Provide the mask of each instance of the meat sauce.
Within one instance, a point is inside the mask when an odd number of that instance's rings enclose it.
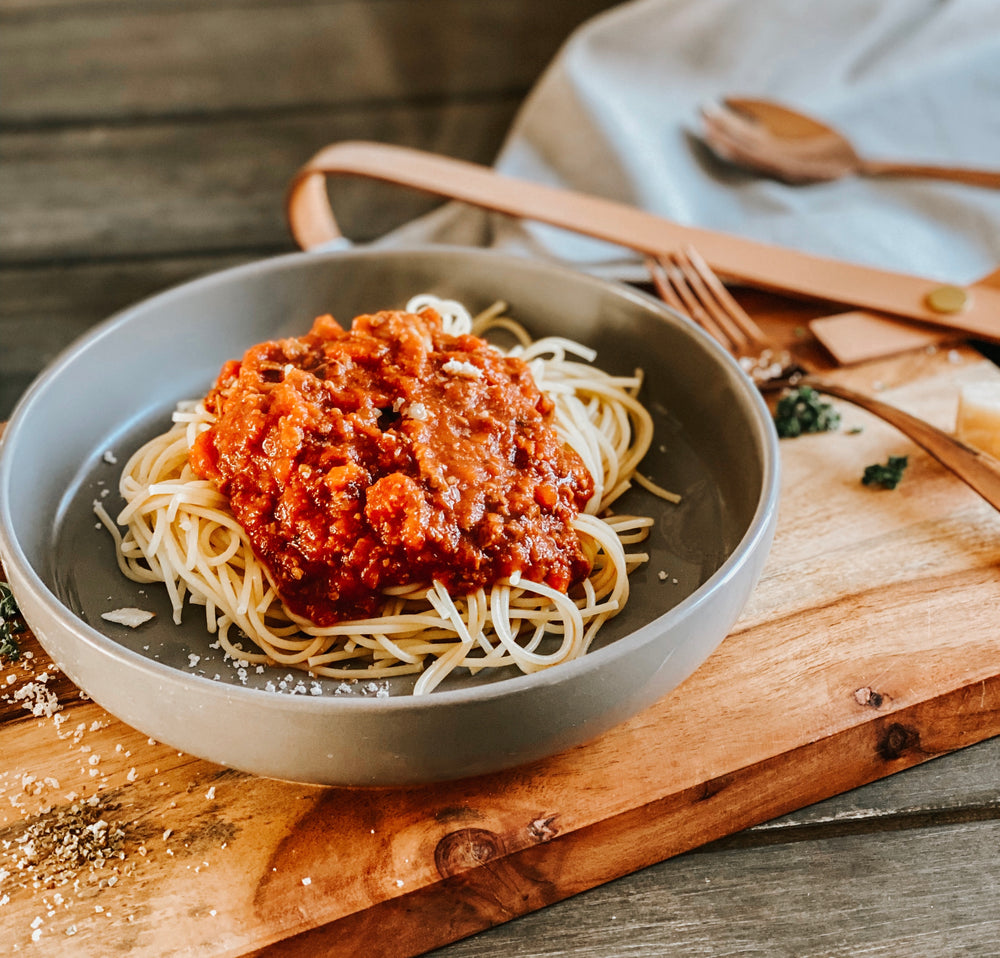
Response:
[[[438,580],[454,595],[463,595],[516,573],[564,591],[589,573],[590,564],[570,523],[593,493],[593,480],[578,455],[562,444],[553,427],[553,403],[538,390],[526,362],[503,354],[477,336],[445,334],[439,314],[428,308],[417,314],[391,310],[357,317],[348,332],[329,315],[318,317],[308,335],[262,343],[225,365],[205,402],[217,421],[196,440],[189,457],[194,472],[218,485],[290,610],[321,626],[377,613],[382,589]]]

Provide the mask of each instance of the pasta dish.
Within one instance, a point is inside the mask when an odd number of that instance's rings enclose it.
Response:
[[[593,366],[593,351],[561,337],[532,340],[500,303],[474,319],[460,303],[424,295],[399,309],[358,316],[347,330],[331,316],[319,316],[307,335],[260,343],[224,366],[207,397],[178,405],[171,428],[136,450],[123,469],[119,487],[126,506],[114,519],[98,503],[94,507],[113,536],[122,573],[138,582],[163,582],[179,624],[185,605],[203,606],[207,626],[227,655],[247,663],[302,668],[318,676],[357,680],[418,673],[414,693],[428,693],[456,668],[477,671],[512,666],[529,673],[584,655],[603,623],[623,609],[629,594],[628,574],[648,557],[630,547],[647,537],[651,518],[616,514],[613,505],[634,481],[667,498],[676,498],[636,472],[652,440],[652,419],[637,398],[641,376],[612,376]],[[504,351],[484,338],[502,328],[516,343]]]

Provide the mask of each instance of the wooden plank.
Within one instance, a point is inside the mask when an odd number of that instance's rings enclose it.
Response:
[[[935,823],[943,824],[1000,819],[1000,739],[993,738],[874,782],[862,789],[851,791],[793,812],[723,841],[725,847],[801,840],[806,836],[824,831],[833,834],[858,834],[862,831],[893,831],[903,828],[933,827]]]
[[[1000,823],[992,819],[917,830],[887,829],[869,834],[823,836],[751,849],[736,849],[714,846],[652,867],[621,882],[610,883],[434,952],[434,958],[502,958],[514,954],[545,958],[629,958],[641,954],[668,958],[718,958],[722,956],[758,956],[762,958],[871,958],[901,955],[928,958],[995,955],[1000,925],[1000,867],[995,851],[1000,835]]]
[[[435,4],[410,0],[332,0],[275,0],[198,2],[163,0],[152,4],[89,3],[6,6],[0,26],[0,62],[4,63],[4,95],[0,104],[0,120],[9,125],[118,120],[152,116],[251,112],[447,97],[523,96],[572,29],[584,20],[614,4],[606,0],[490,0],[436,0]]]
[[[1000,517],[942,469],[864,413],[845,410],[845,425],[863,428],[785,442],[782,510],[777,539],[763,579],[730,637],[681,690],[586,747],[511,772],[427,788],[372,792],[287,785],[227,771],[149,742],[105,716],[95,705],[63,694],[63,719],[21,717],[16,707],[0,718],[0,745],[8,765],[0,784],[8,854],[18,855],[19,837],[65,808],[70,794],[97,795],[104,820],[125,833],[117,883],[110,887],[87,871],[65,906],[38,914],[52,890],[14,887],[4,913],[14,942],[24,948],[39,930],[49,954],[249,954],[405,955],[416,954],[601,884],[732,832],[1000,733],[1000,675],[995,658],[996,566],[1000,558]],[[942,422],[952,415],[959,381],[1000,375],[965,349],[956,356],[923,356],[880,369],[891,400]],[[861,486],[863,466],[891,452],[912,455],[905,483],[890,494]],[[783,834],[772,830],[760,844],[763,849],[790,847]],[[940,889],[957,878],[946,868],[935,886],[925,874],[919,887]],[[7,695],[15,695],[30,676],[16,671]],[[775,891],[789,886],[764,868]]]
[[[249,255],[221,255],[217,255],[70,264],[46,266],[0,268],[0,396],[0,420],[9,418],[15,403],[33,379],[64,349],[96,323],[146,297],[181,282],[256,258]]]
[[[10,266],[34,262],[254,250],[293,246],[282,214],[286,187],[296,169],[325,143],[358,137],[419,145],[430,150],[490,162],[517,107],[516,99],[503,102],[406,107],[246,119],[232,118],[212,123],[155,123],[139,126],[10,133],[0,138],[0,203],[4,213],[4,229],[0,233],[0,258]],[[353,239],[369,240],[435,206],[435,198],[358,179],[337,184],[336,210]]]

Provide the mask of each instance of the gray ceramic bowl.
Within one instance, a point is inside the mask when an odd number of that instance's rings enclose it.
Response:
[[[115,316],[83,338],[40,377],[16,409],[0,446],[0,552],[25,617],[56,664],[98,703],[143,733],[204,759],[269,776],[325,784],[376,785],[417,783],[483,773],[544,757],[587,741],[671,692],[726,637],[760,574],[774,531],[778,482],[777,442],[766,406],[733,361],[695,326],[639,292],[552,266],[476,250],[436,247],[413,250],[296,254],[226,271],[165,292]],[[401,306],[414,293],[427,291],[458,298],[474,310],[503,298],[534,335],[560,333],[594,346],[603,369],[646,372],[645,402],[655,418],[657,437],[643,469],[685,498],[672,506],[635,489],[630,506],[656,516],[649,564],[633,575],[629,607],[607,625],[586,657],[537,674],[452,678],[430,696],[412,698],[403,679],[392,685],[389,697],[369,694],[363,686],[339,695],[336,680],[318,683],[319,694],[293,694],[301,676],[275,670],[242,675],[212,651],[202,615],[190,608],[181,627],[172,623],[164,589],[138,586],[119,575],[109,535],[96,527],[91,503],[109,487],[107,511],[116,513],[118,466],[141,441],[165,428],[176,400],[204,395],[223,362],[257,341],[305,332],[315,315],[329,310],[345,321],[362,312]],[[158,617],[135,631],[101,620],[101,613],[123,605],[154,609]]]

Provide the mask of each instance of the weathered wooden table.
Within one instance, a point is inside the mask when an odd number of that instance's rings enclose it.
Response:
[[[321,145],[348,137],[392,141],[488,163],[532,82],[576,23],[611,4],[599,1],[449,0],[165,0],[137,5],[108,0],[7,0],[0,16],[0,420],[43,364],[95,321],[149,293],[203,272],[293,249],[282,216],[282,194],[293,171]],[[943,694],[939,710],[921,712],[923,741],[883,740],[882,774],[944,752],[940,757],[611,881],[580,880],[588,890],[438,950],[441,956],[643,955],[924,956],[1000,954],[1000,738],[977,742],[997,727],[996,684],[984,680],[960,699]],[[955,591],[956,606],[931,602],[913,645],[925,655],[941,635],[940,669],[962,658],[962,642],[951,623],[980,620],[975,651],[988,659],[989,618],[996,613],[994,517],[924,460],[919,460],[928,516],[944,517],[962,547],[952,545],[944,571],[929,566],[927,590],[953,588],[946,570],[974,568],[978,591]],[[338,186],[337,212],[352,237],[371,238],[429,208],[430,199],[359,182]],[[52,732],[22,721],[24,752],[7,742],[0,764],[0,800],[7,808],[0,840],[24,833],[21,813],[51,785],[14,776]],[[72,953],[61,910],[51,891],[37,891],[37,920],[0,903],[0,927],[19,952]],[[215,789],[210,772],[170,755],[145,751],[140,769],[150,784],[199,800]],[[902,399],[931,415],[946,371],[941,359],[891,366]],[[219,835],[205,861],[181,854],[171,874],[165,829],[153,857],[167,885],[182,878],[218,893]],[[76,704],[74,714],[92,722],[64,742],[85,784],[90,769],[80,749],[103,742],[100,712]],[[802,308],[753,294],[747,297],[757,312],[800,319]],[[130,948],[125,932],[101,940],[90,915],[78,939]],[[614,856],[642,860],[636,849],[608,843],[606,876],[621,874]],[[795,605],[796,582],[772,584],[764,598]],[[538,869],[564,890],[573,883],[549,858]],[[743,625],[754,636],[767,616],[755,605]],[[894,530],[920,539],[918,513]],[[891,672],[869,679],[907,695]],[[6,702],[4,722],[18,721],[22,702]],[[19,876],[0,873],[0,902]],[[167,954],[173,915],[160,914]],[[905,648],[894,650],[893,667],[905,671]],[[205,944],[196,954],[239,953]],[[969,367],[976,356],[961,350],[955,361]],[[851,635],[851,613],[845,612],[839,633]],[[761,808],[782,806],[763,789]],[[140,755],[145,740],[123,740]],[[131,767],[120,757],[123,789]],[[428,947],[447,938],[428,932]],[[417,928],[402,947],[422,940]]]

